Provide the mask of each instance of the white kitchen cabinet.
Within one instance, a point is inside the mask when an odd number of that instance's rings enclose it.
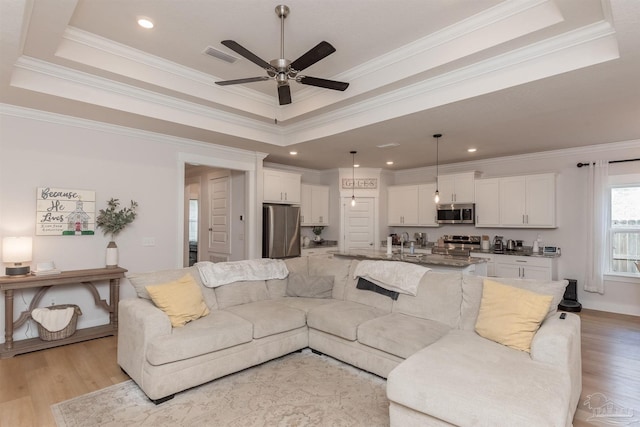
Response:
[[[388,187],[388,226],[420,226],[435,227],[439,226],[436,220],[436,205],[433,199],[433,195],[435,191],[435,183],[428,184],[397,186],[392,186]]]
[[[302,226],[325,226],[329,225],[329,187],[317,185],[301,184],[301,218],[300,216]]]
[[[531,175],[501,178],[499,186],[500,225],[504,227],[539,228],[555,228],[555,174],[538,174]]]
[[[474,203],[475,199],[475,179],[478,174],[475,172],[468,172],[466,173],[448,175],[442,175],[438,176],[438,188],[440,196],[440,203]]]
[[[408,186],[392,186],[388,187],[388,226],[414,226],[418,225],[419,185],[410,185]]]
[[[301,198],[301,178],[300,174],[296,174],[282,171],[263,169],[263,201],[269,203],[292,204],[300,204]]]
[[[475,210],[476,218],[475,227],[498,227],[501,225],[500,218],[500,178],[493,178],[491,179],[481,179],[475,181]]]
[[[437,218],[437,206],[434,200],[434,195],[436,187],[435,183],[431,183],[427,184],[420,184],[418,191],[418,226],[438,227]]]
[[[545,280],[556,280],[557,276],[557,262],[556,258],[533,257],[510,255],[494,255],[495,259],[495,276],[500,277],[510,277],[526,279]]]
[[[473,257],[482,258],[487,260],[486,265],[486,271],[487,269],[486,275],[490,277],[496,276],[495,263],[495,255],[493,254],[473,252],[471,255]]]

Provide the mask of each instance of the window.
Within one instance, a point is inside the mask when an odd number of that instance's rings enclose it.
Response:
[[[198,199],[190,199],[189,202],[189,242],[198,242]]]
[[[610,191],[610,220],[609,233],[610,245],[609,274],[640,277],[640,181],[632,183],[613,184]],[[614,181],[629,181],[620,177]]]

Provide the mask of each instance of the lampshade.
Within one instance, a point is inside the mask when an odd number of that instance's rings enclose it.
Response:
[[[24,275],[29,274],[30,270],[29,266],[21,265],[32,260],[32,237],[3,237],[2,254],[2,262],[13,265],[6,267],[6,274],[9,276]]]

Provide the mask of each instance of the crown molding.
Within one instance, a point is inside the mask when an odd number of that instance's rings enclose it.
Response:
[[[224,89],[212,86],[216,80],[223,80],[213,75],[196,70],[134,48],[74,27],[70,26],[64,32],[63,39],[75,43],[113,55],[160,71],[165,72],[196,83],[214,87],[218,89]],[[264,94],[244,87],[239,86],[232,91],[237,95],[258,103],[273,104],[275,97]],[[61,52],[57,52],[56,56],[68,58]],[[130,75],[128,77],[136,78]]]
[[[590,161],[589,156],[620,150],[640,150],[640,140],[625,141],[599,144],[595,145],[561,149],[524,154],[461,162],[446,164],[440,164],[440,168],[446,171],[452,169],[456,170],[460,169],[469,170],[475,169],[480,170],[486,167],[498,167],[505,164],[520,161],[554,160],[560,158],[565,158],[571,161],[579,159],[575,161]],[[420,174],[435,169],[435,166],[424,167],[394,171],[394,176]]]
[[[0,102],[0,114],[25,119],[40,121],[58,125],[66,126],[118,135],[138,139],[142,139],[171,145],[183,148],[187,147],[205,149],[209,151],[213,150],[219,155],[226,157],[243,158],[248,159],[265,158],[269,153],[247,150],[189,139],[112,124],[55,113],[7,104]]]
[[[557,59],[558,52],[566,59],[572,51],[577,55],[581,54],[580,50],[591,45],[611,38],[615,35],[615,31],[608,22],[601,21],[525,47],[410,85],[400,89],[373,97],[353,105],[345,107],[286,126],[283,133],[287,138],[286,145],[302,142],[374,123],[442,105],[459,100],[522,84],[558,73],[567,71],[568,64]],[[616,44],[616,49],[611,48],[590,50],[589,64],[581,63],[579,68],[619,57]],[[534,64],[540,75],[520,73],[517,67],[523,64]],[[470,91],[460,91],[460,84],[466,84]],[[487,82],[496,73],[503,73],[501,78],[494,78]]]

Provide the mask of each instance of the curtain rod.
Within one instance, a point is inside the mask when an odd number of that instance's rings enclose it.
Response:
[[[631,162],[636,161],[640,161],[640,158],[635,158],[635,159],[615,160],[607,162],[610,164],[617,163]],[[595,162],[591,163],[587,162],[587,163],[578,162],[580,163],[577,163],[577,167],[580,168],[584,166],[588,166],[591,164],[595,165]]]

